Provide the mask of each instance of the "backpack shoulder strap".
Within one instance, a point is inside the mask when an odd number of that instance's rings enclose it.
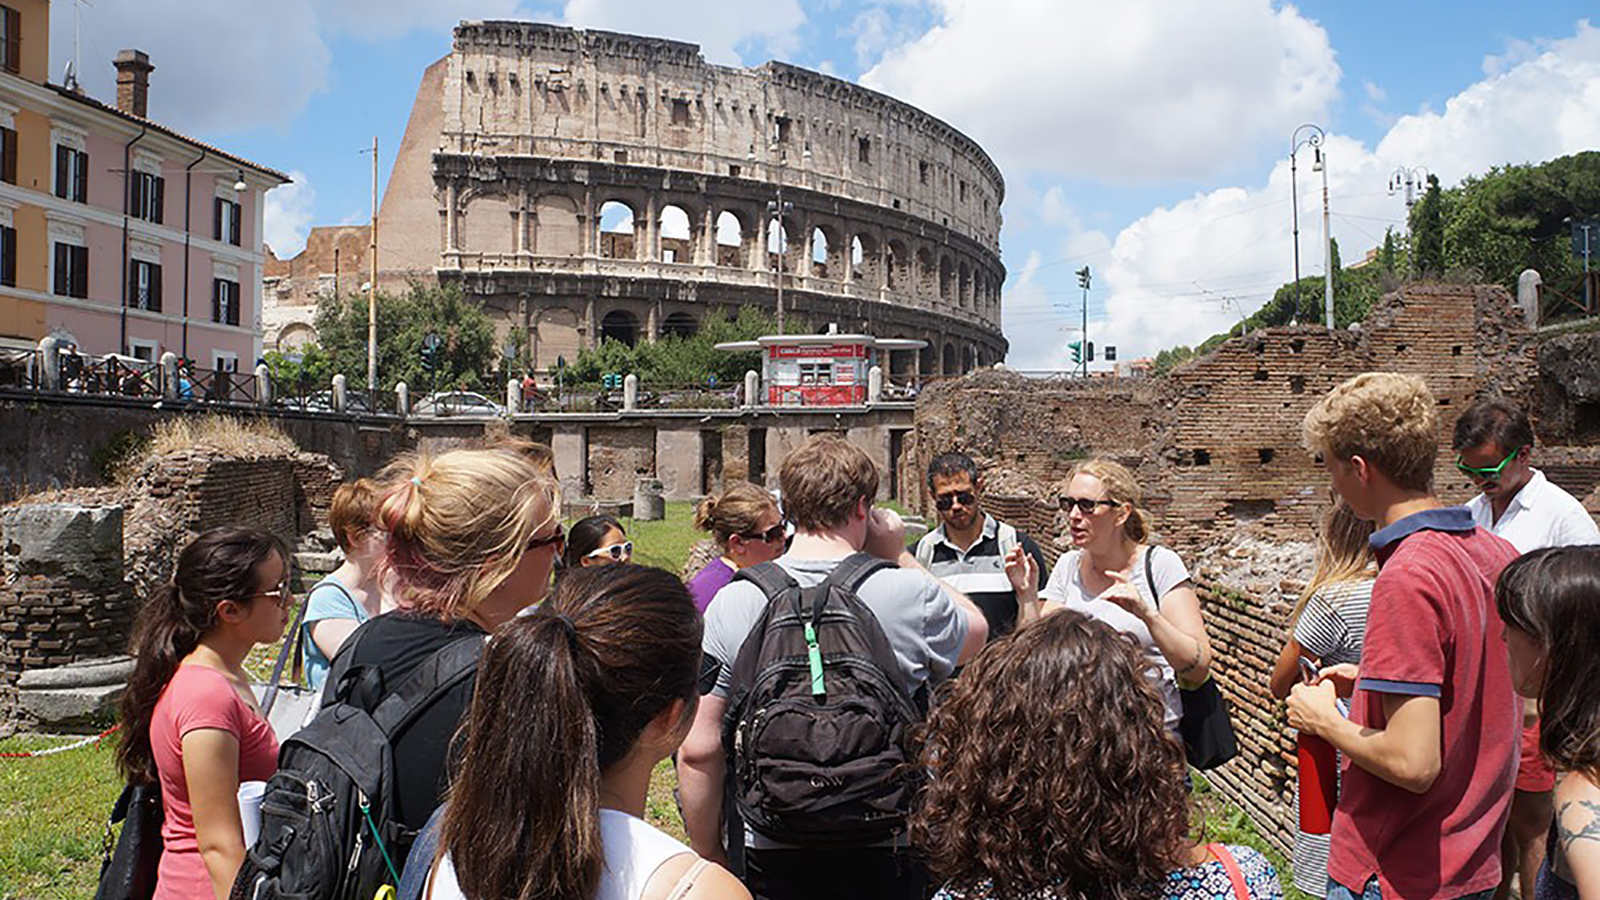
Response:
[[[1212,854],[1223,866],[1231,883],[1236,900],[1251,900],[1248,885],[1240,867],[1235,858],[1225,845],[1218,843],[1212,843],[1207,845]]]
[[[437,650],[426,660],[389,696],[382,701],[372,714],[373,720],[386,735],[393,735],[412,719],[437,696],[454,687],[475,671],[488,637],[484,635],[472,635],[457,640]]]
[[[837,585],[854,594],[858,593],[861,586],[871,575],[882,569],[897,567],[887,560],[858,551],[842,560],[824,580],[824,585]]]
[[[318,708],[326,707],[349,696],[355,680],[362,674],[351,670],[359,668],[355,663],[356,649],[371,630],[368,626],[378,619],[374,618],[358,626],[342,643],[329,664],[329,670],[325,676],[323,694]]]
[[[740,569],[735,573],[734,580],[743,580],[751,582],[763,592],[769,603],[790,589],[798,586],[797,582],[776,562],[769,561]]]
[[[1160,546],[1152,544],[1146,546],[1143,557],[1145,579],[1151,593],[1152,605],[1159,610],[1161,594],[1154,580],[1153,573],[1153,556]]]

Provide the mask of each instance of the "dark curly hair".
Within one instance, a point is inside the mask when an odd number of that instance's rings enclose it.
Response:
[[[911,840],[924,853],[932,873],[954,890],[1008,899],[1038,894],[1120,900],[1158,896],[1167,873],[1183,864],[1189,824],[1183,750],[1164,725],[1164,707],[1134,643],[1108,625],[1066,610],[990,644],[944,692],[918,736],[927,780],[910,823]]]

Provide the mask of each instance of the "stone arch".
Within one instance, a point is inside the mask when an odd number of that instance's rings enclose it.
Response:
[[[317,335],[314,328],[311,324],[303,322],[291,322],[283,327],[278,334],[275,350],[284,353],[301,353],[306,346],[316,341]]]
[[[838,261],[844,248],[842,238],[839,232],[830,226],[824,225],[816,225],[810,231],[811,257],[808,271],[813,277],[828,278],[836,278],[842,273]]]
[[[766,245],[768,257],[768,270],[778,269],[778,256],[781,251],[784,257],[783,272],[794,273],[793,258],[795,254],[797,225],[792,219],[784,218],[780,232],[778,219],[774,218],[768,222]]]
[[[627,310],[617,309],[605,314],[600,323],[600,340],[616,340],[630,347],[635,346],[639,339],[639,326],[637,317]]]
[[[690,214],[684,207],[674,204],[668,204],[661,209],[658,219],[658,225],[660,237],[660,261],[682,264],[694,263],[694,234],[693,219]]]
[[[583,256],[583,240],[578,218],[578,205],[567,195],[550,193],[539,196],[535,202],[535,218],[532,243],[533,252],[541,256],[574,258]]]
[[[717,216],[715,226],[716,257],[715,264],[719,266],[741,268],[745,266],[744,252],[745,236],[747,228],[746,223],[739,214],[731,210],[724,209]]]
[[[674,336],[685,338],[691,337],[698,332],[699,323],[692,314],[684,312],[675,312],[667,315],[662,322],[660,329],[661,337]]]
[[[943,344],[942,361],[943,375],[955,375],[959,374],[959,365],[960,361],[954,344],[948,341]]]
[[[621,200],[607,200],[600,205],[597,220],[597,240],[598,254],[601,258],[636,260],[638,235],[635,225],[637,217],[632,206]]]
[[[887,286],[892,289],[911,283],[910,272],[911,258],[908,253],[906,246],[902,241],[892,239],[887,242],[887,251],[885,259]]]
[[[917,281],[917,292],[926,296],[931,297],[936,295],[937,283],[937,270],[932,253],[927,247],[920,247],[916,253]]]
[[[975,347],[969,343],[962,349],[962,374],[969,374],[974,371],[977,366],[977,359]]]
[[[938,375],[937,349],[931,341],[918,350],[918,371],[921,376]]]
[[[476,194],[462,206],[458,234],[462,251],[477,254],[508,254],[514,251],[514,220],[510,203],[505,196],[495,193]]]
[[[534,368],[554,371],[560,359],[572,364],[583,346],[583,340],[578,312],[563,307],[542,308],[537,314],[529,337]]]
[[[877,287],[882,280],[884,271],[884,261],[881,247],[876,236],[869,232],[859,232],[852,238],[850,250],[851,281],[864,281],[871,287]]]
[[[955,276],[954,261],[947,255],[942,255],[939,260],[938,281],[938,296],[945,301],[952,301]]]
[[[958,303],[961,308],[976,308],[972,292],[972,270],[964,259],[958,266]]]

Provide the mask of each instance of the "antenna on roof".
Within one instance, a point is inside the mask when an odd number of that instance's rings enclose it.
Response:
[[[65,69],[63,77],[63,87],[74,92],[81,92],[81,87],[78,81],[78,73],[81,69],[80,44],[81,22],[81,7],[88,4],[87,0],[74,0],[73,4],[74,14],[74,28],[73,55]]]

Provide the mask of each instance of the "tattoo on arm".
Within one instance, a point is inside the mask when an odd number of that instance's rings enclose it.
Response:
[[[1585,840],[1600,843],[1600,802],[1585,800],[1563,802],[1557,812],[1557,822],[1560,845],[1563,851],[1570,854],[1578,841]],[[1588,813],[1588,821],[1579,828],[1571,828],[1567,819],[1568,811],[1575,806],[1579,807]]]

